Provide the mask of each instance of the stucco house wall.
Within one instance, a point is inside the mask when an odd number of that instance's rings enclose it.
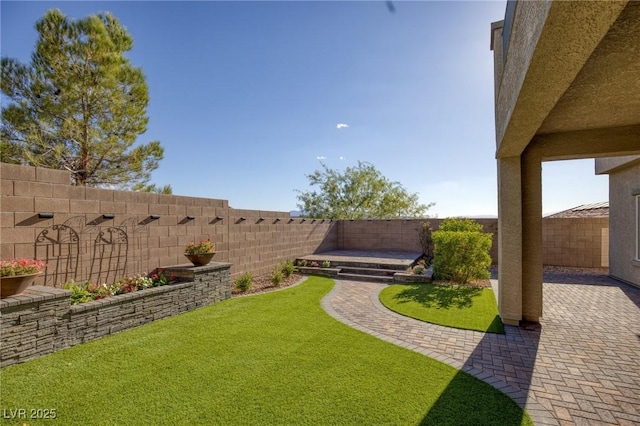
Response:
[[[596,159],[596,173],[609,175],[609,202],[610,206],[609,227],[610,240],[609,251],[609,274],[613,277],[635,285],[640,286],[640,235],[640,156],[625,156],[627,157]]]
[[[518,326],[521,320],[538,322],[543,314],[543,272],[542,163],[548,161],[587,158],[611,157],[640,154],[640,103],[637,94],[640,89],[638,51],[640,36],[640,3],[632,1],[549,1],[537,2],[508,0],[504,21],[491,24],[491,48],[494,54],[495,105],[499,232],[498,238],[499,268],[499,310],[504,323]]]

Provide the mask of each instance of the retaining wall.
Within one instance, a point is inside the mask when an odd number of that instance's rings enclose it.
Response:
[[[225,263],[212,263],[202,267],[174,267],[164,268],[167,275],[174,275],[186,281],[76,305],[70,305],[71,291],[52,287],[32,286],[23,294],[0,300],[0,367],[23,362],[37,357],[163,318],[205,306],[231,297],[230,265]]]

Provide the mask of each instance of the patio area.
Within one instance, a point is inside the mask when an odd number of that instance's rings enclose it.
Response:
[[[385,286],[381,284],[346,281],[336,281],[336,286],[323,301],[323,307],[331,315],[350,326],[385,340],[437,359],[474,375],[507,393],[526,409],[536,424],[640,424],[640,314],[640,289],[619,282],[604,275],[556,274],[544,276],[544,315],[539,325],[524,327],[506,326],[506,335],[487,334],[479,332],[453,329],[422,322],[390,312],[379,302],[378,294]]]
[[[408,268],[423,255],[417,252],[403,252],[375,250],[331,250],[302,257],[300,258],[310,261],[321,262],[327,260],[333,263],[337,263],[352,264],[356,263],[365,264],[374,264],[382,266]]]

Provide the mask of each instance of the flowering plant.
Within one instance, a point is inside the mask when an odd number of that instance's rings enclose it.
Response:
[[[84,303],[102,299],[121,294],[129,293],[153,287],[166,285],[177,278],[175,277],[168,278],[162,273],[162,269],[157,272],[148,276],[139,274],[131,276],[126,276],[113,283],[109,284],[105,283],[101,284],[96,284],[89,282],[77,282],[72,280],[63,284],[63,288],[72,290],[71,303],[73,304]]]
[[[206,240],[202,240],[198,245],[193,242],[188,244],[185,250],[185,254],[206,254],[215,252],[215,245],[208,239]]]
[[[128,277],[122,277],[117,283],[119,287],[116,292],[116,294],[123,294],[132,292],[153,287],[154,285],[152,278],[142,275],[136,275]]]
[[[33,274],[41,272],[45,269],[46,265],[43,261],[32,259],[2,259],[0,262],[0,276],[4,277],[13,276]]]
[[[172,275],[170,279],[165,276],[162,270],[163,269],[158,269],[156,273],[154,273],[149,276],[151,278],[154,287],[165,285],[169,283],[170,281],[174,281],[177,277],[173,276]]]
[[[106,284],[99,285],[97,284],[91,284],[89,283],[86,288],[92,299],[93,300],[98,300],[106,298],[111,296],[110,290]]]

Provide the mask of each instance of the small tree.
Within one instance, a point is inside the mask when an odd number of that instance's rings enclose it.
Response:
[[[13,59],[3,57],[1,63],[1,91],[10,102],[2,106],[2,161],[71,171],[73,182],[77,185],[129,188],[137,183],[146,183],[163,157],[163,149],[158,141],[134,145],[138,136],[146,131],[148,120],[146,112],[149,101],[148,90],[142,70],[131,65],[124,53],[132,49],[133,41],[126,29],[109,13],[92,16],[72,22],[58,10],[50,10],[36,24],[38,39],[29,64],[23,64]]]
[[[430,264],[433,259],[434,255],[434,245],[432,235],[432,230],[430,222],[427,221],[422,223],[418,229],[418,236],[421,246],[422,250],[427,262]]]
[[[347,167],[343,173],[328,167],[321,162],[323,170],[318,170],[307,176],[311,186],[316,186],[318,190],[298,191],[298,206],[308,217],[315,218],[340,219],[381,219],[407,217],[424,217],[427,211],[434,203],[426,205],[418,202],[419,197],[417,193],[409,193],[400,183],[391,181],[385,177],[371,164],[359,161],[357,167]]]
[[[483,226],[469,219],[454,218],[445,220],[437,231],[433,232],[434,252],[433,268],[435,276],[439,279],[450,280],[463,284],[473,280],[490,278],[488,269],[491,264],[491,258],[489,251],[492,245],[492,234],[481,232]]]

